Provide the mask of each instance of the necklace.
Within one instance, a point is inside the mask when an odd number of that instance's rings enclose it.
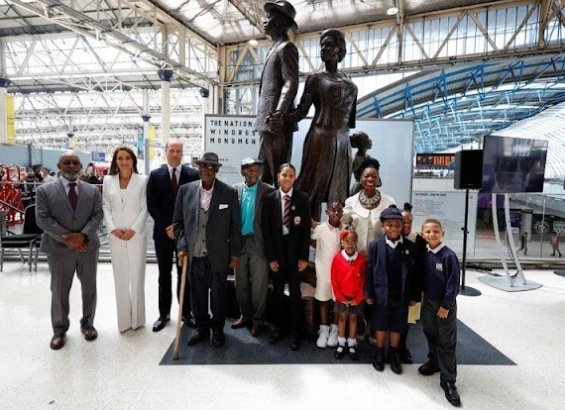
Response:
[[[365,195],[365,190],[361,190],[359,196],[359,200],[362,205],[366,207],[371,207],[376,204],[380,202],[381,198],[380,192],[376,189],[375,194],[373,197],[369,198]]]

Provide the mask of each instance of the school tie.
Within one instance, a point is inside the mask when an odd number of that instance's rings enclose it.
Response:
[[[176,194],[178,188],[178,184],[176,174],[176,168],[172,168],[171,184],[172,184],[173,190]]]
[[[69,187],[68,198],[73,209],[73,210],[77,210],[76,209],[78,198],[78,196],[75,188],[77,184],[78,183],[72,182],[70,184],[69,182]]]
[[[288,228],[290,228],[290,224],[291,214],[290,210],[291,206],[291,198],[289,195],[285,195],[283,199],[284,199],[284,206],[283,221],[283,225],[287,227]]]

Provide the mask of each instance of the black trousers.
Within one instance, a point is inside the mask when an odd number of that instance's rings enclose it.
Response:
[[[296,252],[293,248],[292,243],[288,240],[283,240],[283,250],[284,260],[279,260],[279,272],[271,272],[273,287],[273,295],[274,323],[277,327],[283,327],[286,323],[286,317],[288,317],[288,327],[291,332],[299,335],[302,329],[303,317],[304,317],[302,300],[300,287],[301,281],[301,275],[298,271],[298,259]],[[284,304],[284,287],[287,280],[289,287],[289,311],[285,313]]]
[[[227,265],[225,270],[221,272],[213,270],[208,257],[193,257],[191,261],[190,272],[190,287],[192,303],[192,309],[195,319],[197,328],[204,329],[212,328],[212,330],[222,332],[225,322],[227,308],[226,303],[227,278],[228,274]],[[208,292],[210,289],[210,309],[212,313],[211,321],[208,314]]]
[[[159,272],[158,282],[159,286],[159,313],[161,318],[170,315],[172,300],[172,278],[173,258],[177,268],[177,300],[180,294],[180,289],[182,269],[177,263],[176,250],[176,242],[168,238],[160,238],[155,240],[155,248]],[[190,317],[191,308],[189,288],[189,280],[186,281],[183,308],[182,306],[183,317],[188,318]]]
[[[427,340],[429,351],[428,355],[429,359],[438,363],[440,370],[440,377],[443,381],[455,383],[457,374],[456,353],[457,332],[456,305],[450,310],[447,319],[441,319],[436,315],[441,303],[424,297],[422,308],[423,329]]]

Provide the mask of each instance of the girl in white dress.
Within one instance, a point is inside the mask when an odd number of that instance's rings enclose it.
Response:
[[[103,180],[103,205],[104,217],[108,233],[115,286],[119,330],[122,334],[130,329],[136,330],[145,324],[145,300],[144,291],[146,256],[146,239],[145,228],[147,216],[146,195],[146,177],[139,174],[137,170],[137,159],[133,151],[127,147],[119,147],[114,151],[109,173]]]

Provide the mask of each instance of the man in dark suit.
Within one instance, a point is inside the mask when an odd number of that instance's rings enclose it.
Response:
[[[177,242],[178,258],[188,256],[189,264],[189,278],[192,309],[197,327],[188,340],[188,346],[209,338],[211,327],[213,335],[212,341],[215,346],[221,346],[225,343],[224,328],[226,313],[226,296],[227,278],[229,271],[238,268],[241,237],[241,213],[236,190],[215,178],[220,166],[217,154],[209,152],[204,154],[197,162],[200,180],[189,183],[181,187],[175,203],[173,222]],[[210,308],[213,316],[211,321],[208,314],[208,293],[210,289]]]
[[[295,168],[290,164],[282,164],[279,169],[278,180],[280,188],[266,195],[263,208],[270,211],[263,213],[263,232],[266,256],[271,272],[273,287],[274,322],[275,326],[270,338],[270,343],[275,344],[282,338],[281,329],[285,315],[283,295],[285,280],[289,281],[290,311],[289,319],[290,337],[290,345],[293,350],[299,350],[303,312],[300,285],[302,279],[301,274],[308,264],[311,220],[309,201],[307,194],[292,187],[296,178]]]
[[[159,317],[153,326],[154,333],[162,330],[170,319],[170,312],[172,300],[172,275],[173,257],[176,252],[176,244],[172,221],[174,206],[178,188],[184,184],[198,179],[197,171],[181,163],[183,155],[183,147],[180,139],[170,139],[166,145],[165,152],[167,163],[150,173],[147,186],[147,208],[154,221],[154,227],[153,236],[159,271]],[[191,318],[190,311],[190,301],[189,292],[185,290],[185,297],[182,309],[184,322],[190,325]],[[177,263],[177,297],[180,290],[180,276],[181,272]]]
[[[94,186],[78,180],[82,167],[79,157],[71,151],[59,156],[58,165],[61,175],[58,180],[41,186],[37,189],[36,202],[36,219],[38,226],[44,230],[40,249],[47,254],[49,268],[51,275],[51,316],[53,331],[50,347],[56,351],[64,346],[66,333],[69,328],[69,295],[75,271],[81,283],[83,315],[80,321],[81,331],[88,342],[96,339],[98,335],[93,325],[96,306],[96,272],[100,244],[97,234],[97,229],[103,216],[99,190]]]
[[[230,326],[234,329],[252,326],[251,332],[252,336],[257,337],[262,333],[262,327],[266,306],[268,278],[268,266],[264,251],[262,224],[263,204],[265,195],[273,190],[272,186],[260,181],[262,161],[252,158],[244,158],[241,163],[241,173],[244,177],[244,182],[233,185],[237,191],[241,207],[242,225],[241,231],[242,237],[242,244],[238,269],[236,269],[235,284],[237,298],[242,316]]]
[[[293,102],[297,92],[299,82],[298,75],[298,51],[295,45],[289,40],[287,32],[291,28],[296,31],[297,26],[294,20],[296,12],[293,6],[288,1],[265,2],[264,9],[267,14],[263,21],[264,32],[274,41],[266,57],[260,83],[255,129],[260,133],[261,141],[259,157],[263,162],[262,181],[274,185],[277,171],[281,164],[290,161],[292,146],[292,133],[298,129],[296,124],[283,119],[293,107]]]

